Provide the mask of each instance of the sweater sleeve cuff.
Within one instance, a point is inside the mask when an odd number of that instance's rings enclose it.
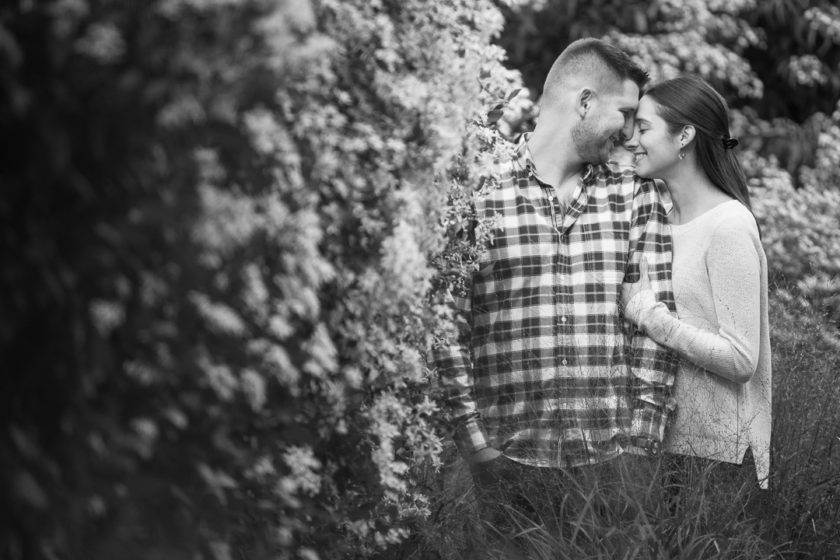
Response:
[[[644,331],[651,339],[660,344],[669,347],[668,342],[674,334],[676,329],[679,325],[678,319],[672,315],[664,302],[658,302],[655,306],[651,307],[645,314],[643,321]]]

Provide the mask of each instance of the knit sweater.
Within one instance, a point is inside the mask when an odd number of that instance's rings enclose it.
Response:
[[[771,405],[771,373],[766,260],[754,218],[741,203],[734,200],[720,204],[685,224],[671,226],[673,238],[673,285],[678,316],[670,314],[664,304],[655,302],[651,293],[640,294],[628,304],[626,315],[640,326],[653,340],[675,351],[682,359],[675,386],[676,416],[665,443],[665,451],[740,464],[748,447],[752,449],[758,479],[762,488],[767,488],[770,464]]]

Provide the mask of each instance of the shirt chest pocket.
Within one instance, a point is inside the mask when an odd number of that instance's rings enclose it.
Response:
[[[500,309],[510,309],[531,305],[546,298],[551,292],[554,280],[553,272],[557,253],[557,243],[552,237],[551,231],[538,228],[533,230],[519,231],[516,235],[498,236],[480,260],[476,275],[477,285],[475,289],[486,298],[483,300],[493,307]]]
[[[586,301],[592,305],[593,312],[596,308],[603,313],[612,313],[618,302],[624,277],[627,257],[626,251],[621,250],[620,243],[613,239],[604,239],[598,238],[582,242],[580,246],[581,252],[578,256],[584,264],[582,274],[583,289]]]

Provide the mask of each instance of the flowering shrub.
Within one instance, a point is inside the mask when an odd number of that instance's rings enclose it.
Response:
[[[17,523],[2,530],[11,558],[85,557],[334,558],[346,553],[367,554],[404,538],[407,519],[427,512],[426,500],[409,475],[412,466],[437,464],[441,446],[424,351],[447,321],[443,310],[426,299],[432,285],[454,281],[469,263],[443,259],[439,277],[428,257],[440,253],[476,184],[477,151],[492,151],[501,111],[518,83],[518,74],[502,67],[503,50],[489,44],[504,22],[490,2],[248,0],[244,2],[173,0],[136,4],[60,0],[3,8],[0,24],[0,68],[8,78],[0,88],[0,121],[19,141],[2,156],[5,197],[0,203],[4,247],[0,339],[4,360],[16,376],[4,376],[3,475],[15,488],[4,514]],[[444,208],[452,186],[454,207]]]
[[[813,86],[821,84],[825,84],[828,80],[828,75],[824,66],[817,56],[810,54],[790,57],[785,66],[786,74],[789,80],[797,84],[805,86]]]
[[[734,89],[740,97],[761,98],[763,91],[763,84],[742,54],[749,47],[761,48],[766,40],[761,30],[753,27],[741,17],[744,12],[755,7],[755,0],[744,0],[736,2],[708,2],[704,0],[677,1],[673,0],[662,0],[652,4],[655,12],[647,16],[653,21],[650,31],[643,34],[614,30],[607,37],[638,59],[641,64],[648,68],[654,81],[671,78],[683,72],[696,73],[715,83],[726,84]]]
[[[840,8],[833,5],[827,5],[823,6],[813,6],[808,8],[803,15],[804,20],[810,24],[811,28],[827,40],[835,44],[840,44]]]
[[[784,171],[772,172],[773,166],[768,164],[760,179],[753,178],[754,183],[760,182],[762,188],[754,190],[753,205],[762,229],[764,246],[767,253],[772,281],[779,287],[789,289],[794,287],[834,321],[840,320],[840,284],[837,279],[840,272],[840,230],[836,227],[840,216],[840,189],[822,189],[807,185],[795,191]],[[756,164],[763,165],[760,159]]]

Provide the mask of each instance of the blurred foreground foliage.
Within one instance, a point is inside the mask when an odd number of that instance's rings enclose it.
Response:
[[[3,365],[0,464],[4,483],[0,553],[5,558],[334,558],[376,550],[404,538],[407,518],[427,512],[423,494],[411,485],[409,464],[437,463],[441,446],[424,353],[447,317],[428,297],[433,276],[429,258],[440,253],[452,215],[444,207],[452,179],[470,196],[471,131],[488,122],[484,104],[497,103],[518,84],[518,75],[501,67],[502,50],[489,44],[503,23],[498,11],[483,2],[249,0],[239,1],[160,0],[149,2],[57,0],[5,3],[0,10],[0,126],[10,141],[0,155],[0,254],[0,345]]]
[[[547,67],[568,41],[584,35],[605,36],[634,52],[658,79],[686,70],[707,76],[736,107],[734,131],[752,186],[773,277],[773,321],[777,388],[774,503],[782,513],[758,536],[773,550],[818,554],[836,551],[837,503],[816,490],[839,488],[835,442],[840,420],[813,401],[836,395],[838,298],[840,158],[840,11],[828,1],[539,0],[517,2],[392,0],[156,0],[140,4],[106,0],[16,1],[0,6],[0,125],[9,140],[0,152],[0,358],[2,365],[0,467],[4,483],[0,551],[4,558],[365,558],[401,541],[442,555],[452,536],[429,527],[444,505],[438,470],[444,443],[426,349],[450,323],[434,292],[470,269],[471,244],[452,235],[462,225],[480,170],[506,146],[500,140],[528,127]]]

